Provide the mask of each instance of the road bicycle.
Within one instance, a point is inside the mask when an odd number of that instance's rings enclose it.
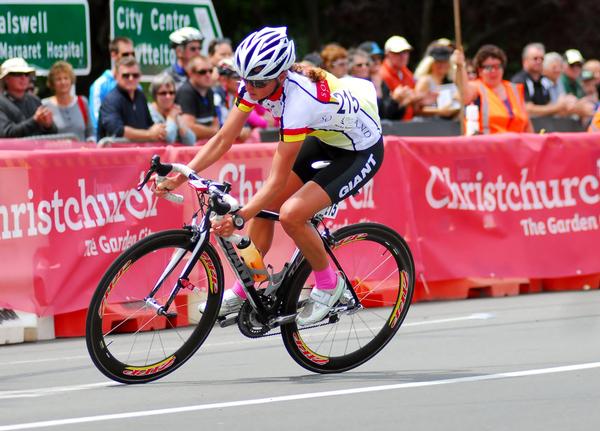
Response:
[[[159,182],[172,171],[185,175],[198,200],[198,207],[189,225],[181,229],[157,232],[140,240],[122,253],[106,271],[92,297],[86,320],[86,343],[90,356],[99,370],[113,380],[124,383],[145,383],[164,377],[185,363],[202,345],[218,320],[221,326],[236,324],[243,335],[256,338],[280,334],[290,356],[301,366],[315,373],[338,373],[357,367],[376,355],[394,336],[408,312],[414,289],[414,263],[409,247],[400,235],[388,227],[374,223],[359,223],[346,226],[332,232],[325,226],[325,218],[334,216],[335,205],[317,214],[309,221],[319,233],[332,265],[344,278],[347,286],[339,301],[322,321],[305,327],[296,323],[296,316],[306,304],[314,282],[310,266],[298,249],[278,273],[268,266],[268,280],[255,286],[252,272],[237,253],[233,238],[213,237],[235,274],[243,284],[248,297],[236,315],[218,318],[224,287],[224,272],[220,255],[211,241],[211,223],[213,218],[235,213],[241,206],[230,193],[231,185],[202,178],[183,164],[164,164],[154,155],[150,168],[137,189],[143,188],[155,173]],[[257,216],[278,222],[278,213],[262,210]]]

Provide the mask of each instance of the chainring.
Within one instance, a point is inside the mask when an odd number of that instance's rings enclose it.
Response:
[[[249,301],[245,301],[240,310],[238,316],[238,328],[243,335],[249,338],[259,338],[265,336],[271,329],[266,325],[258,321],[256,311],[252,307]]]

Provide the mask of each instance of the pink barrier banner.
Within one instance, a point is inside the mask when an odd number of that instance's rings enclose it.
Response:
[[[496,137],[387,139],[385,161],[379,173],[361,192],[342,203],[336,220],[326,221],[331,229],[361,221],[375,221],[389,225],[406,238],[415,257],[417,272],[430,281],[472,277],[556,277],[600,272],[595,245],[600,241],[600,139],[592,134],[557,135],[507,135]],[[177,147],[133,148],[41,151],[0,151],[0,272],[0,306],[48,316],[86,308],[96,286],[107,267],[125,248],[152,232],[181,227],[198,207],[190,189],[181,188],[187,200],[183,206],[155,198],[149,189],[134,190],[155,152],[164,161],[188,162],[198,148]],[[232,183],[234,195],[245,204],[266,179],[276,143],[236,145],[224,158],[201,174],[206,177]],[[265,260],[278,271],[291,254],[295,246],[278,227],[273,247]],[[234,280],[228,271],[227,286]]]

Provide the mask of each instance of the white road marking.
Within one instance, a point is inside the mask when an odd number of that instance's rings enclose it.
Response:
[[[65,386],[42,388],[8,391],[0,391],[0,399],[27,398],[37,397],[59,393],[90,389],[109,386],[120,385],[120,383],[108,381],[110,382],[103,382],[69,386]]]
[[[195,405],[162,409],[131,412],[52,420],[0,426],[0,431],[9,431],[27,429],[45,428],[52,427],[112,420],[164,415],[189,412],[242,407],[246,406],[286,402],[301,400],[350,395],[366,393],[434,386],[495,380],[566,372],[579,371],[589,369],[600,368],[600,362],[587,363],[539,369],[526,370],[486,375],[407,383],[366,387],[331,391],[309,393],[274,397]]]
[[[490,313],[475,313],[468,315],[441,319],[414,321],[416,322],[407,322],[403,323],[402,327],[407,327],[448,323],[473,320],[484,320],[493,318],[495,316]],[[0,362],[0,366],[15,365],[32,364],[70,360],[89,360],[89,355],[77,355],[75,356],[69,356],[48,358],[10,361]],[[203,345],[204,348],[218,347],[232,345],[239,345],[242,343],[254,343],[257,341],[255,340],[240,339],[240,340],[217,342],[208,342]]]

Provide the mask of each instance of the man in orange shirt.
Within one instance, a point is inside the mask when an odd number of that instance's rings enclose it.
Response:
[[[382,118],[409,120],[413,118],[416,105],[420,102],[420,98],[414,90],[415,84],[412,72],[407,67],[412,47],[404,37],[395,35],[389,38],[384,45],[385,56],[380,71],[382,82],[382,104],[380,114]]]

